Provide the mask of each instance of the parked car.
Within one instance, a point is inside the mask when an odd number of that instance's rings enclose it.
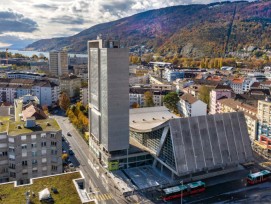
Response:
[[[71,135],[68,131],[67,136],[71,136]]]
[[[73,163],[71,163],[70,162],[69,167],[74,167]]]
[[[74,155],[74,153],[71,149],[69,150],[68,151],[69,155]]]

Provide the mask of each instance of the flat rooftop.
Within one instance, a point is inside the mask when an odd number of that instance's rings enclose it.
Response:
[[[23,134],[27,134],[29,133],[41,131],[45,132],[50,131],[57,131],[61,130],[58,124],[55,120],[51,118],[40,120],[36,120],[36,126],[31,128],[26,128],[25,126],[25,122],[23,121],[16,122],[8,119],[10,118],[8,117],[0,117],[0,122],[1,120],[2,124],[0,124],[0,132],[8,132],[8,135],[11,136],[15,136]]]
[[[173,118],[179,118],[179,117],[172,113],[164,106],[158,106],[158,107],[138,108],[134,109],[130,109],[130,117],[129,122],[130,130],[132,130],[140,132],[149,132],[161,126],[169,120]]]
[[[32,184],[19,186],[15,187],[14,182],[5,183],[0,185],[0,203],[25,203],[26,201],[25,193],[30,190],[31,194],[30,199],[32,204],[40,203],[39,198],[38,192],[42,191],[43,189],[48,188],[50,191],[51,195],[55,202],[54,203],[60,204],[77,203],[81,203],[81,201],[74,184],[73,181],[75,179],[81,178],[81,174],[78,172],[72,172],[74,173],[59,174],[59,175],[43,177],[39,178],[34,178]],[[52,187],[56,188],[59,193],[55,195],[51,190]],[[35,196],[32,196],[32,192],[34,192]],[[89,202],[89,204],[94,204],[94,202]]]

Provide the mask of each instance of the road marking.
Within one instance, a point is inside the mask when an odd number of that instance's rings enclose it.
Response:
[[[106,193],[108,194],[94,194],[90,195],[91,200],[92,199],[95,199],[99,201],[109,200],[113,199],[113,197],[111,193]]]

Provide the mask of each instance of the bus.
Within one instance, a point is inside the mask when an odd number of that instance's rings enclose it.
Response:
[[[179,185],[163,189],[162,192],[163,193],[162,197],[164,201],[166,201],[171,200],[198,193],[203,192],[205,189],[205,183],[201,181],[196,181],[198,182],[194,182],[183,185]]]
[[[253,185],[259,183],[261,183],[267,181],[271,174],[271,172],[267,170],[265,170],[258,172],[249,174],[246,179],[248,185]]]

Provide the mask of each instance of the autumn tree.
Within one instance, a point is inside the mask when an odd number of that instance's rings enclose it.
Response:
[[[135,102],[132,104],[132,108],[139,108],[140,107],[138,103]]]
[[[66,111],[69,107],[70,105],[70,99],[66,92],[62,92],[59,98],[59,105],[61,109]]]
[[[154,105],[153,99],[153,95],[150,91],[146,91],[144,94],[144,107],[153,107]]]
[[[166,95],[165,95],[164,99],[164,103],[167,108],[176,113],[178,112],[177,108],[177,104],[179,100],[178,94],[175,92],[171,92],[169,93]]]
[[[209,106],[210,98],[210,94],[211,88],[207,86],[203,85],[199,88],[199,99],[205,103]]]

